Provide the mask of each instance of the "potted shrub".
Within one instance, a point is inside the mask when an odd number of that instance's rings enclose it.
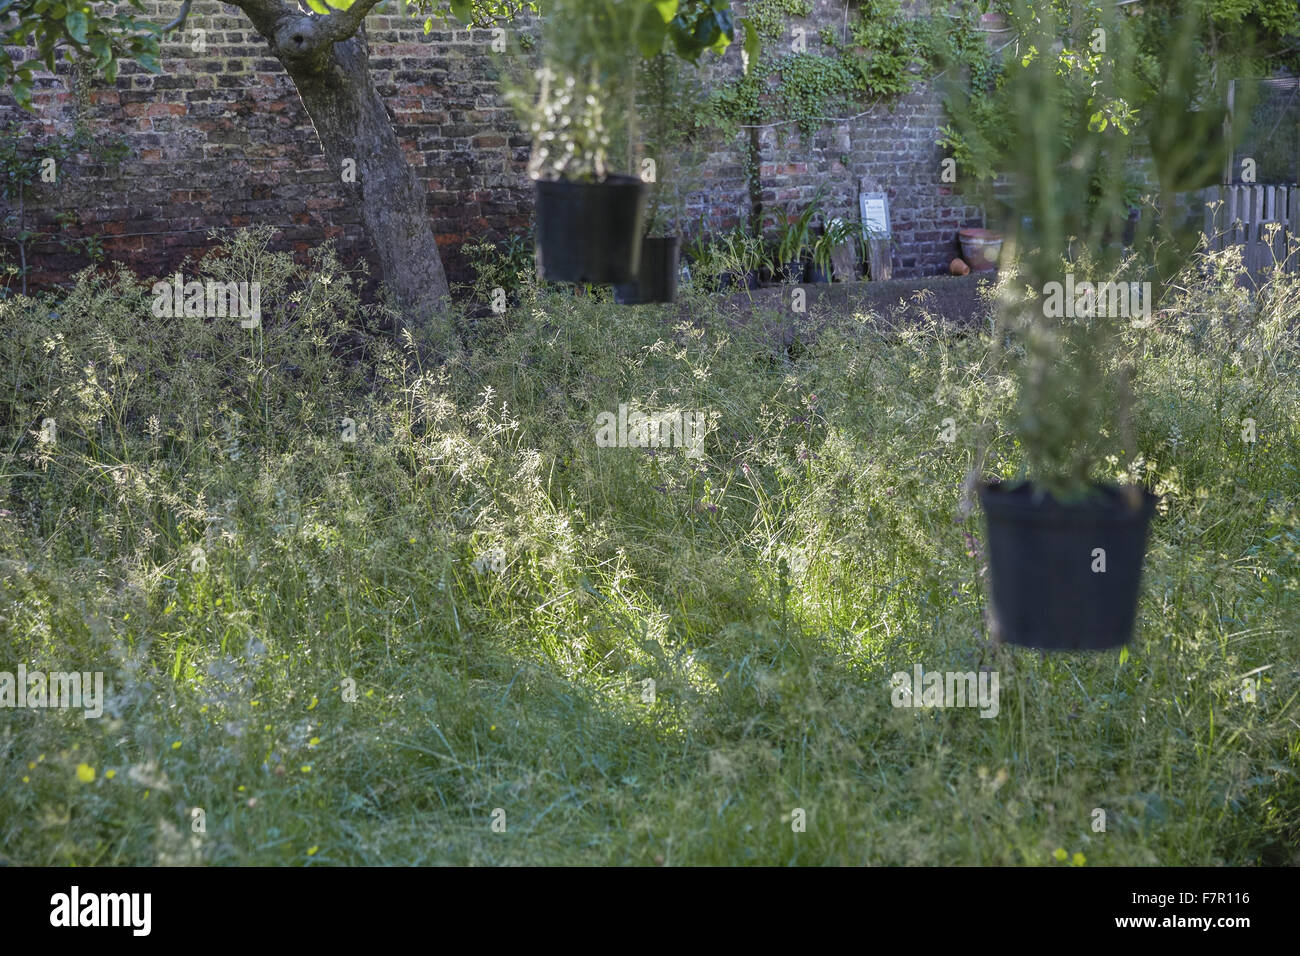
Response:
[[[759,271],[763,263],[763,244],[760,238],[748,234],[743,228],[738,226],[721,236],[715,247],[716,262],[723,287],[734,286],[743,290],[757,289],[759,285]]]
[[[615,287],[615,300],[622,304],[665,303],[674,301],[680,272],[680,230],[686,199],[694,183],[691,175],[699,166],[703,154],[689,143],[693,122],[689,114],[700,94],[698,80],[683,75],[676,58],[662,52],[643,61],[640,72],[649,110],[642,164],[647,180],[646,222],[639,265],[635,279]]]
[[[683,272],[693,286],[708,292],[714,291],[719,272],[715,262],[713,246],[704,230],[702,221],[700,231],[685,244],[686,261]]]
[[[854,240],[854,230],[844,219],[837,217],[829,220],[822,233],[812,242],[811,253],[812,258],[808,279],[814,283],[829,283],[834,279],[833,258],[836,251],[847,244],[851,246]]]
[[[722,52],[734,37],[732,21],[724,0],[720,13],[711,0],[647,2],[643,0],[554,0],[542,18],[541,65],[529,80],[509,82],[505,91],[534,139],[528,172],[536,184],[536,246],[539,271],[547,280],[580,283],[626,283],[636,275],[640,260],[646,185],[639,177],[614,172],[610,157],[626,146],[630,158],[636,138],[637,70],[641,57],[659,54],[670,37],[675,54],[694,61],[707,49]]]
[[[811,247],[811,221],[817,209],[815,200],[797,217],[791,217],[787,212],[786,221],[777,234],[774,254],[771,264],[771,270],[775,281],[787,284],[799,284],[803,279],[805,269],[804,260]]]
[[[1007,643],[1053,650],[1095,650],[1120,646],[1132,639],[1146,542],[1158,498],[1143,486],[1129,407],[1140,330],[1130,313],[1099,306],[1103,297],[1076,298],[1062,310],[1062,288],[1093,278],[1128,284],[1149,278],[1152,262],[1140,262],[1100,243],[1107,229],[1126,218],[1123,148],[1116,141],[1088,151],[1061,135],[1052,111],[1063,109],[1084,114],[1082,128],[1103,126],[1097,117],[1121,116],[1138,97],[1129,85],[1138,74],[1126,45],[1113,56],[1063,68],[1090,70],[1087,84],[1064,75],[1060,59],[1051,52],[1027,56],[1000,91],[1013,107],[1005,114],[1009,146],[1002,160],[1013,190],[1008,244],[992,340],[993,363],[1018,381],[1016,417],[1012,432],[1024,456],[1015,478],[1009,462],[999,469],[1008,480],[982,480],[986,448],[979,450],[967,488],[977,492],[986,522],[992,620],[996,630]],[[1014,23],[1031,50],[1052,51],[1053,38],[1070,33],[1046,15],[1041,22]],[[1014,224],[1032,221],[1032,242]],[[1087,98],[1087,111],[1071,100]],[[1119,31],[1110,12],[1106,24]]]

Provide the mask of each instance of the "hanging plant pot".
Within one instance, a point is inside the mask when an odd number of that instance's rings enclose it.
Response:
[[[978,493],[987,519],[988,556],[993,608],[1003,641],[1023,646],[1054,650],[1100,650],[1127,644],[1133,632],[1148,527],[1158,498],[1142,488],[1139,506],[1134,509],[1126,491],[1114,486],[1095,486],[1098,495],[1080,503],[1061,504],[1049,495],[1040,495],[1029,482],[1011,486],[998,483],[981,486]]]
[[[962,256],[974,271],[989,271],[995,268],[999,257],[1003,241],[1002,234],[989,230],[977,228],[963,228],[958,231],[958,238],[962,252]]]
[[[537,256],[540,272],[545,279],[558,282],[609,284],[628,283],[636,274],[639,264],[646,186],[639,178],[612,175],[602,182],[575,182],[564,180],[536,180]]]
[[[630,282],[614,286],[614,295],[617,303],[629,305],[653,303],[670,303],[675,301],[679,274],[679,237],[644,237],[641,243],[640,262],[635,279]]]

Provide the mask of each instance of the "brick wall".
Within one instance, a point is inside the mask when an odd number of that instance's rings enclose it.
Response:
[[[123,62],[116,85],[93,79],[84,98],[74,94],[74,74],[65,66],[41,80],[33,96],[36,114],[24,114],[6,94],[0,102],[0,122],[18,121],[37,135],[68,130],[78,113],[98,132],[123,136],[130,153],[109,167],[84,156],[63,165],[56,184],[37,184],[27,221],[48,232],[101,236],[106,253],[145,274],[166,274],[209,246],[208,230],[259,223],[274,225],[281,247],[301,251],[327,237],[337,239],[346,259],[370,256],[356,210],[350,207],[337,170],[328,169],[292,83],[239,10],[214,0],[197,0],[185,33],[165,42],[162,76]],[[468,238],[501,236],[528,228],[533,196],[524,172],[529,145],[500,96],[484,31],[434,31],[425,36],[421,23],[380,13],[367,19],[373,74],[391,112],[403,147],[427,184],[429,212],[452,280],[468,278],[458,249]],[[790,127],[784,137],[774,126],[758,130],[764,213],[799,205],[826,183],[828,212],[856,217],[859,178],[874,179],[889,195],[895,233],[894,274],[904,276],[941,272],[957,250],[953,235],[960,224],[978,224],[981,214],[940,182],[940,150],[933,144],[943,120],[938,98],[924,85],[894,105],[826,126],[805,141]],[[716,229],[747,221],[751,204],[744,172],[748,131],[710,144],[699,190],[688,203],[688,222],[704,217]],[[87,261],[50,241],[28,250],[36,286],[64,279]],[[842,18],[843,8],[830,0],[818,0],[808,29],[810,50],[816,49],[816,26]],[[62,231],[54,217],[65,210],[77,213],[78,224]],[[160,22],[175,14],[175,3],[152,3]],[[734,51],[716,70],[722,74],[739,69]],[[205,51],[191,49],[198,29],[204,30]]]

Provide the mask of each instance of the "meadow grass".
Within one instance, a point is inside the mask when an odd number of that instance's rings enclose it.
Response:
[[[961,512],[962,484],[982,444],[990,474],[1013,476],[1022,456],[1005,427],[1016,391],[984,328],[956,329],[915,302],[894,331],[867,315],[767,316],[765,325],[818,321],[820,334],[788,348],[717,300],[689,294],[673,309],[617,307],[600,298],[534,294],[507,313],[473,322],[468,348],[440,364],[365,328],[377,318],[327,249],[299,269],[251,231],[207,265],[219,278],[262,282],[263,323],[152,317],[148,285],[128,274],[83,276],[64,295],[1,302],[0,669],[104,671],[112,689],[101,720],[75,711],[0,709],[0,854],[17,864],[1294,864],[1300,862],[1300,653],[1297,286],[1292,277],[1256,299],[1237,290],[1229,262],[1196,263],[1153,327],[1122,333],[1135,367],[1137,461],[1109,458],[1103,478],[1141,477],[1164,496],[1152,531],[1135,640],[1123,653],[1045,655],[988,641],[981,515]],[[704,451],[598,447],[596,418],[625,404],[709,413]],[[924,669],[999,671],[1000,712],[892,707],[891,673]],[[955,421],[956,441],[940,440],[943,419]]]

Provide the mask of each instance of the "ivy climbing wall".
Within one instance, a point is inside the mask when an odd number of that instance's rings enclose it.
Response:
[[[167,275],[210,246],[209,231],[258,223],[274,226],[280,246],[300,252],[331,237],[350,261],[371,255],[346,183],[326,163],[290,80],[238,9],[214,0],[197,0],[185,33],[164,43],[163,73],[155,76],[126,61],[115,83],[76,75],[65,65],[38,81],[29,115],[6,95],[0,103],[0,122],[30,141],[70,134],[79,124],[120,149],[84,148],[61,162],[55,182],[35,182],[20,228],[47,234],[26,248],[33,287],[56,283],[88,263],[80,239],[95,238],[107,255],[147,275]],[[879,37],[855,50],[849,24],[858,6],[834,0],[759,0],[771,8],[757,11],[768,33],[761,95],[747,116],[733,94],[740,75],[738,49],[702,74],[710,95],[699,102],[698,163],[686,205],[686,228],[717,230],[774,219],[805,204],[823,187],[826,214],[856,217],[859,182],[872,181],[889,195],[895,239],[892,255],[896,277],[941,273],[957,252],[956,229],[982,223],[982,214],[944,180],[939,135],[945,120],[939,94],[923,70],[910,77],[912,90],[835,102],[841,60],[876,74],[883,88],[899,80],[898,53]],[[452,280],[469,278],[459,247],[469,239],[505,237],[529,228],[533,193],[524,173],[529,146],[499,92],[486,31],[434,30],[382,10],[367,21],[373,70],[408,157],[428,185],[428,207]],[[17,209],[3,209],[5,254],[16,260]],[[153,3],[159,21],[174,13],[175,3]]]

